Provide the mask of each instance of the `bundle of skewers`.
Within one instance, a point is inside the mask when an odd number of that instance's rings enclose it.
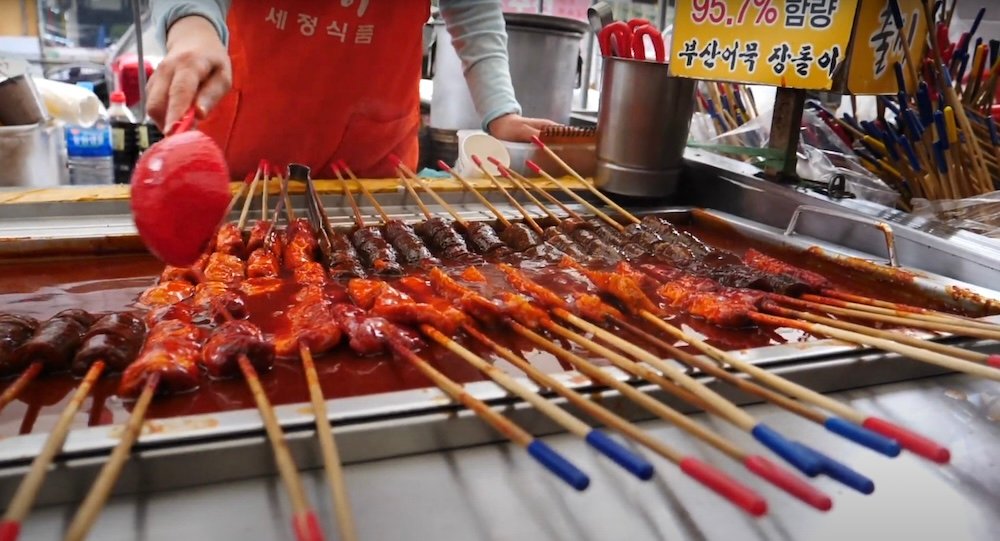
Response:
[[[437,365],[434,352],[444,350],[516,396],[642,481],[654,476],[654,463],[550,399],[556,394],[596,423],[646,448],[746,512],[759,517],[767,512],[767,501],[752,487],[655,437],[542,370],[502,342],[513,334],[546,351],[599,386],[606,387],[741,464],[758,478],[819,511],[830,510],[833,500],[805,479],[822,475],[866,495],[876,489],[870,478],[806,443],[792,440],[731,402],[705,383],[708,376],[818,424],[835,434],[891,458],[906,450],[940,464],[950,461],[949,449],[905,427],[858,410],[738,358],[678,327],[673,321],[679,313],[721,328],[788,328],[902,355],[915,361],[1000,381],[1000,357],[918,339],[904,330],[913,328],[983,338],[1000,338],[1000,326],[954,314],[869,298],[840,289],[823,276],[751,249],[743,258],[710,245],[660,216],[636,216],[604,196],[538,140],[536,144],[606,206],[600,208],[533,163],[528,166],[567,196],[559,199],[533,181],[497,164],[503,180],[490,173],[478,156],[473,160],[521,218],[508,216],[462,176],[440,164],[496,217],[496,223],[469,220],[397,159],[400,180],[425,219],[415,225],[391,216],[344,162],[333,168],[353,211],[355,224],[349,232],[332,226],[305,166],[289,165],[272,214],[266,200],[270,175],[262,165],[251,182],[239,221],[221,227],[209,252],[189,268],[169,268],[138,298],[139,311],[99,317],[76,310],[63,312],[42,323],[14,315],[0,316],[0,367],[19,376],[0,399],[0,408],[43,373],[69,370],[85,376],[7,511],[2,528],[13,539],[64,440],[72,418],[96,378],[120,371],[119,395],[136,401],[124,432],[69,527],[67,539],[83,539],[96,518],[141,431],[145,411],[156,396],[193,390],[207,378],[243,378],[253,393],[293,509],[292,525],[299,539],[322,539],[321,527],[306,497],[278,422],[261,383],[277,357],[301,358],[342,538],[353,539],[353,526],[328,415],[317,380],[314,358],[341,347],[360,357],[389,353],[532,456],[543,467],[577,491],[589,488],[587,474],[499,411],[469,393]],[[596,358],[744,431],[789,468],[691,418],[599,367]],[[281,323],[268,334],[255,324],[250,299],[290,290],[291,305],[280,307]],[[286,190],[292,180],[306,184],[306,217],[296,217]],[[261,218],[246,231],[251,199],[262,180]],[[501,358],[520,371],[518,378],[493,364]],[[374,217],[365,216],[354,190],[374,208]],[[423,200],[431,197],[447,214],[438,216]],[[567,199],[588,210],[589,218],[572,209]]]

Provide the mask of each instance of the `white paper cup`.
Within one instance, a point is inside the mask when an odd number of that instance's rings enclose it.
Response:
[[[472,159],[473,155],[479,157],[487,171],[494,175],[500,175],[499,168],[488,160],[493,157],[506,167],[510,166],[511,160],[509,152],[503,142],[479,130],[459,130],[458,135],[459,155],[455,170],[462,176],[468,178],[478,178],[485,177]]]

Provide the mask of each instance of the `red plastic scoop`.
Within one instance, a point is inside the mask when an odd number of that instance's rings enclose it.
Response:
[[[204,250],[223,218],[231,198],[229,171],[222,152],[212,139],[200,131],[190,129],[194,116],[193,107],[182,119],[168,130],[165,138],[145,151],[136,165],[131,182],[131,206],[134,220],[141,238],[150,252],[169,265],[184,266],[191,265]]]

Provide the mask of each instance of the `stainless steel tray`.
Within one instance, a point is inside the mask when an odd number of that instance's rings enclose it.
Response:
[[[272,463],[264,438],[264,430],[255,410],[241,410],[208,415],[185,416],[149,422],[117,490],[121,493],[181,487],[272,472]],[[351,462],[495,441],[500,438],[463,409],[457,408],[436,388],[327,400],[328,416],[336,426],[344,460]],[[941,373],[937,368],[826,339],[808,343],[774,346],[734,352],[740,358],[778,371],[819,391],[829,391],[921,377]],[[62,455],[39,500],[44,504],[78,499],[115,442],[119,427],[93,427],[71,432]],[[848,257],[870,260],[876,256],[801,235],[785,235],[782,230],[719,211],[697,211],[684,207],[646,209],[642,212],[668,212],[697,221],[721,220],[745,236],[770,244],[800,250],[818,246],[832,260]],[[27,464],[43,444],[43,433],[0,439],[0,498],[9,498]],[[292,447],[301,468],[321,464],[314,443],[307,403],[277,407],[278,419],[289,433]],[[556,427],[529,407],[514,400],[490,381],[468,384],[470,394],[510,411],[513,418],[538,435],[557,431]],[[1000,298],[997,292],[910,268],[920,278],[915,283],[927,293],[947,302],[965,305],[981,298]],[[102,236],[81,234],[72,240],[58,234],[73,217],[37,216],[33,219],[22,216],[16,220],[34,222],[30,232],[38,246],[51,247],[50,243],[69,242],[80,249]],[[569,372],[556,376],[572,387],[599,394],[602,401],[629,417],[642,418],[647,416],[612,393],[589,387],[576,373]],[[114,237],[134,243],[134,233],[121,215],[106,206],[88,217],[98,223],[100,216],[117,217]],[[383,194],[380,198],[394,215],[416,220],[415,208],[400,194]],[[454,194],[450,197],[471,220],[487,217],[475,202]],[[335,222],[347,225],[351,223],[338,195],[324,199]],[[948,341],[979,349],[993,348],[992,342],[952,339]],[[0,223],[0,236],[28,230]],[[720,390],[742,403],[752,400],[724,387]],[[957,286],[971,293],[957,298],[948,290]],[[501,206],[512,219],[518,216],[512,207]],[[616,378],[626,379],[625,374],[609,368]],[[871,227],[848,219],[852,227]],[[686,406],[660,396],[683,410]]]

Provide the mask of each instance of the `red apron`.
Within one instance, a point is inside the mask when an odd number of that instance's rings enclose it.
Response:
[[[272,0],[267,2],[233,1],[226,21],[230,31],[229,51],[233,70],[233,87],[199,127],[218,142],[224,152],[234,178],[244,177],[263,158],[282,165],[295,161],[310,166],[315,177],[329,176],[331,163],[342,158],[357,174],[370,178],[395,177],[394,168],[385,157],[394,153],[413,169],[418,160],[419,86],[422,55],[422,28],[429,15],[429,0],[388,1],[384,0]]]

